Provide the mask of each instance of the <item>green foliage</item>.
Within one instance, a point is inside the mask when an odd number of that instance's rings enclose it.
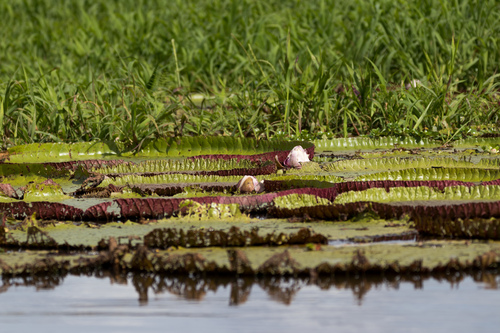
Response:
[[[328,205],[332,203],[327,199],[319,197],[313,195],[303,194],[289,194],[291,195],[282,196],[278,197],[273,200],[274,205],[281,208],[285,208],[292,209],[302,207],[306,207],[322,205]]]
[[[93,170],[94,172],[102,174],[119,173],[135,173],[156,172],[179,171],[198,171],[229,170],[237,168],[254,168],[258,166],[257,164],[245,159],[239,161],[236,159],[222,160],[224,159],[206,159],[184,160],[175,160],[161,159],[163,160],[144,161],[137,164],[119,164],[115,166],[102,168]]]
[[[445,167],[462,168],[493,169],[498,168],[500,164],[500,160],[487,158],[481,159],[478,163],[474,163],[466,159],[458,160],[449,157],[447,158],[431,158],[427,157],[417,158],[399,158],[380,158],[347,160],[330,163],[323,166],[323,170],[327,172],[339,172],[347,170],[351,171],[378,170],[400,170],[416,168],[434,168]]]
[[[445,187],[443,191],[429,187],[400,187],[392,188],[388,191],[380,188],[371,188],[364,191],[352,191],[340,194],[335,200],[335,204],[344,204],[352,202],[366,201],[383,202],[399,202],[422,201],[451,200],[496,200],[500,199],[500,187],[491,185],[487,186],[482,186],[477,186],[469,187],[463,186]]]
[[[304,139],[358,135],[382,136],[391,135],[420,138],[432,137],[447,142],[468,134],[470,129],[482,124],[498,124],[498,85],[500,18],[499,4],[496,0],[448,2],[433,0],[399,1],[385,0],[293,1],[168,1],[164,0],[84,1],[14,0],[0,3],[2,37],[0,44],[2,49],[0,73],[0,136],[3,148],[20,143],[103,140],[124,142],[128,149],[140,149],[147,140],[187,135],[225,135],[262,138],[274,136]],[[413,79],[422,82],[412,86]]]
[[[146,176],[138,175],[123,175],[114,179],[108,178],[103,181],[100,186],[105,187],[111,184],[119,186],[125,185],[144,184],[180,184],[191,183],[195,184],[220,182],[233,183],[237,183],[241,178],[241,176],[202,176],[187,174],[161,174],[159,175]]]
[[[186,219],[202,220],[217,219],[222,219],[226,220],[232,218],[239,217],[243,217],[238,204],[219,204],[213,203],[204,205],[188,199],[180,203],[179,207],[181,211],[181,216]]]
[[[129,157],[134,155],[138,157],[174,157],[219,154],[247,155],[290,150],[298,144],[307,149],[313,147],[313,143],[301,141],[268,140],[261,141],[250,138],[244,138],[221,136],[206,137],[198,136],[194,137],[186,137],[150,140],[145,140],[141,148],[127,149],[121,144],[114,142],[104,142],[54,143],[32,144],[15,146],[8,149],[10,163],[17,163],[30,162],[34,163],[71,161],[95,158],[106,158]]]
[[[453,180],[469,182],[480,182],[500,179],[500,171],[496,169],[457,168],[448,167],[444,168],[438,167],[440,168],[415,168],[392,171],[387,171],[360,176],[354,179],[356,181],[383,180],[406,180],[410,181],[433,180]]]
[[[28,183],[24,191],[23,200],[28,201],[58,201],[71,198],[63,192],[62,187],[58,184],[49,180],[41,183]]]

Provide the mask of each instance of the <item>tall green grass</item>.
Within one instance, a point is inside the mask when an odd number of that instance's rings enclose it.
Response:
[[[323,135],[433,135],[445,140],[456,138],[471,127],[482,124],[498,124],[499,95],[498,86],[500,19],[500,4],[496,0],[473,1],[416,0],[411,2],[387,0],[287,1],[185,1],[131,1],[85,1],[14,0],[0,3],[2,38],[0,42],[0,135],[3,147],[26,142],[101,140],[117,140],[125,142],[131,149],[140,147],[144,140],[162,136],[199,135],[217,134],[261,137]],[[404,87],[415,78],[423,84],[409,90]],[[210,97],[200,102],[197,94]]]

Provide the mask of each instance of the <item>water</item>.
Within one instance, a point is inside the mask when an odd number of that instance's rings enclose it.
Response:
[[[317,331],[358,332],[498,332],[500,325],[500,275],[478,273],[473,276],[456,275],[439,278],[410,278],[404,281],[396,277],[389,279],[378,278],[322,279],[313,281],[296,279],[225,279],[165,278],[146,276],[110,276],[102,277],[72,276],[34,280],[5,280],[0,290],[0,326],[2,332],[131,332],[144,332],[150,329],[155,331],[182,332],[309,332]]]

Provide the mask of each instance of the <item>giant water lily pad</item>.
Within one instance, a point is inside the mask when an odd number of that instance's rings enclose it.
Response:
[[[64,193],[61,186],[50,179],[49,179],[41,183],[28,183],[24,191],[23,200],[28,201],[58,201],[70,198]]]
[[[95,257],[95,255],[89,254],[74,255],[72,254],[57,254],[59,253],[43,250],[33,251],[0,253],[0,272],[3,276],[22,275],[20,276],[46,275],[65,275],[68,271],[76,269],[81,266],[80,261],[83,259],[89,259]]]
[[[150,250],[143,246],[132,249],[127,244],[119,245],[114,238],[109,241],[108,250],[104,250],[98,254],[83,256],[77,259],[62,256],[57,259],[39,259],[46,253],[0,254],[2,275],[38,274],[42,271],[55,274],[59,272],[94,270],[99,267],[112,265],[125,271],[140,271],[161,273],[216,274],[269,275],[330,275],[361,272],[418,274],[434,272],[457,271],[476,269],[497,268],[500,263],[500,243],[435,241],[421,242],[417,244],[395,245],[389,244],[336,247],[332,246],[320,246],[312,248],[299,246],[289,247],[257,247],[240,250],[213,248],[191,250],[182,248],[175,250]]]
[[[470,182],[481,182],[495,180],[500,178],[500,169],[452,168],[440,168],[413,168],[394,171],[388,171],[366,175],[360,176],[354,179],[356,181],[379,180],[452,180]]]
[[[112,166],[106,166],[102,168],[93,169],[94,172],[105,174],[147,173],[157,173],[171,171],[213,171],[237,169],[248,169],[257,167],[260,164],[244,159],[239,160],[235,159],[220,160],[208,159],[180,160],[178,159],[165,159],[163,160],[151,160],[138,163],[124,163]]]
[[[340,204],[363,201],[386,202],[431,201],[459,200],[462,201],[485,201],[489,200],[496,201],[500,200],[500,186],[491,185],[485,186],[454,186],[446,187],[442,190],[427,186],[415,187],[395,187],[388,190],[381,188],[373,188],[362,191],[354,191],[343,193],[336,197],[335,203]]]
[[[433,158],[416,157],[412,158],[378,158],[347,160],[327,164],[323,167],[325,171],[339,172],[352,171],[361,171],[390,170],[390,171],[414,168],[446,167],[463,168],[472,168],[489,169],[498,168],[500,165],[500,159],[481,159],[476,163],[466,160],[457,160],[450,157],[446,158]]]
[[[240,156],[260,154],[278,151],[288,152],[296,145],[300,145],[309,150],[314,147],[312,143],[297,141],[263,140],[259,141],[254,139],[229,137],[183,137],[179,138],[159,139],[145,143],[140,151],[128,151],[122,146],[113,142],[75,143],[71,144],[55,143],[33,144],[13,147],[9,149],[5,159],[11,163],[18,163],[29,162],[34,163],[53,162],[74,161],[101,158],[118,158],[143,157],[169,157],[207,155],[235,155]]]
[[[378,219],[366,218],[352,222],[336,223],[315,221],[314,223],[292,222],[284,220],[272,219],[264,221],[243,216],[222,219],[218,218],[202,219],[195,215],[187,215],[179,218],[166,219],[144,223],[135,223],[128,221],[124,223],[117,222],[104,224],[85,223],[77,224],[69,222],[52,222],[38,223],[38,229],[43,233],[43,237],[53,240],[53,247],[68,248],[95,248],[104,239],[111,237],[136,245],[142,243],[145,236],[150,234],[163,233],[167,230],[178,238],[181,233],[187,235],[190,231],[194,236],[210,238],[210,234],[221,233],[228,234],[234,227],[242,234],[247,233],[258,236],[264,239],[269,238],[269,242],[262,241],[261,244],[274,245],[280,245],[274,240],[273,236],[284,235],[285,239],[281,240],[281,244],[288,244],[288,239],[302,229],[308,229],[309,235],[320,234],[322,239],[332,241],[363,241],[404,238],[409,234],[415,235],[413,228],[404,220],[396,220],[390,221]],[[2,245],[39,248],[42,244],[34,244],[30,239],[29,224],[20,223],[16,226],[11,226]],[[160,238],[156,244],[169,244],[166,236],[155,235]],[[303,240],[303,243],[314,243],[314,238]],[[166,247],[176,245],[173,243],[166,246],[162,245],[157,247]],[[238,246],[248,246],[252,243],[245,243]],[[176,244],[185,247],[188,243]],[[227,237],[222,234],[216,237]],[[149,246],[155,247],[150,241]],[[2,242],[0,238],[0,247]]]
[[[419,140],[411,138],[400,139],[393,137],[388,137],[376,139],[359,137],[357,138],[349,138],[327,139],[315,140],[313,142],[318,152],[328,151],[332,152],[362,150],[370,150],[383,148],[384,149],[390,149],[395,147],[414,148],[424,147],[431,148],[440,147],[439,143],[426,139]]]
[[[497,220],[500,216],[500,198],[498,193],[500,157],[474,150],[441,149],[438,143],[409,139],[338,139],[313,142],[261,141],[228,137],[212,138],[185,138],[144,142],[140,150],[131,152],[113,143],[39,144],[10,148],[0,169],[4,189],[0,209],[3,225],[0,230],[1,274],[30,274],[44,272],[91,271],[113,266],[116,270],[180,273],[212,273],[261,275],[302,274],[332,274],[363,271],[420,273],[452,269],[458,270],[491,268],[498,264],[498,244],[492,241],[500,238]],[[300,143],[312,161],[303,163],[300,169],[282,166],[288,152]],[[253,175],[264,184],[264,193],[238,193],[236,185],[243,175]],[[421,235],[429,237],[482,238],[491,242],[438,240],[422,241]],[[329,154],[314,160],[314,144]],[[479,141],[458,143],[462,149],[476,147]],[[72,251],[73,257],[64,258],[66,251]],[[11,257],[11,253],[19,253],[23,258]]]
[[[375,139],[364,137],[354,137],[352,138],[322,139],[313,141],[317,151],[319,152],[328,151],[335,152],[344,151],[367,150],[383,149],[402,148],[410,149],[413,148],[425,148],[429,149],[441,147],[441,143],[428,139],[416,139],[408,137],[403,139],[394,137],[386,137]],[[455,148],[474,148],[489,145],[497,145],[500,139],[496,138],[466,138],[468,139],[458,140],[450,144]]]

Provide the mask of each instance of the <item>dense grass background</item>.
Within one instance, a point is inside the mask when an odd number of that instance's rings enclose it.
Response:
[[[436,136],[444,140],[455,138],[480,124],[497,124],[499,120],[498,72],[500,59],[500,4],[497,0],[467,1],[414,0],[257,1],[119,0],[70,1],[12,0],[0,3],[2,38],[0,42],[0,133],[3,147],[26,142],[101,140],[121,140],[131,148],[138,147],[146,140],[161,136],[222,134],[260,137],[324,135],[391,135]],[[405,85],[416,78],[423,84],[407,90]],[[209,98],[202,102],[199,93]]]

